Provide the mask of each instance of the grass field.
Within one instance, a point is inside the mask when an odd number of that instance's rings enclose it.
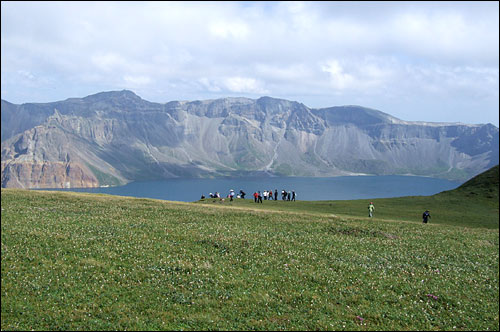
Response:
[[[1,330],[499,330],[499,256],[498,203],[481,195],[455,191],[434,196],[375,200],[375,219],[367,219],[367,201],[295,202],[266,202],[257,205],[249,200],[221,203],[210,200],[194,203],[171,202],[90,194],[2,189],[1,250]],[[421,214],[427,207],[433,216],[428,225],[421,224]]]
[[[464,203],[464,199],[455,195],[442,195],[389,198],[365,200],[335,201],[298,201],[294,202],[282,201],[265,201],[261,204],[257,204],[252,200],[235,200],[230,202],[226,199],[223,204],[217,199],[207,199],[198,201],[197,204],[230,206],[236,208],[244,208],[258,211],[263,210],[268,210],[288,212],[294,212],[302,214],[321,215],[332,215],[347,220],[363,220],[368,221],[368,203],[373,201],[375,208],[373,221],[403,221],[413,223],[422,223],[422,214],[427,208],[431,214],[430,224],[465,226],[469,228],[485,228],[498,229],[499,225],[498,214],[498,205],[490,200],[485,201],[476,199],[470,199]]]

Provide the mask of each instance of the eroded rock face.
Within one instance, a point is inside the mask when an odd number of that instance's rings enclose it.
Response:
[[[103,179],[109,181],[113,179],[112,175],[103,177],[101,169],[107,169],[107,173],[114,174],[118,173],[112,167],[100,159],[93,153],[90,145],[72,130],[70,126],[61,126],[62,116],[58,114],[47,119],[45,125],[39,125],[14,136],[2,145],[1,179],[2,187],[29,188],[78,188],[99,187]],[[114,184],[124,183],[120,178]]]
[[[1,162],[2,181],[2,187],[21,188],[80,188],[84,187],[89,188],[99,186],[99,182],[92,172],[86,167],[76,163],[56,162]]]
[[[92,187],[106,185],[117,185],[136,180],[148,180],[177,177],[233,176],[263,173],[290,176],[331,176],[361,174],[413,174],[465,180],[498,164],[499,138],[498,128],[492,125],[472,125],[445,123],[406,122],[379,111],[356,106],[347,106],[318,109],[311,109],[301,103],[265,97],[256,100],[245,98],[227,98],[207,101],[152,103],[144,100],[129,91],[101,93],[83,98],[75,98],[53,103],[13,105],[2,100],[2,187],[48,188],[79,187]]]

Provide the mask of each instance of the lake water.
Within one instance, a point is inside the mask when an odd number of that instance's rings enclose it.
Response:
[[[133,182],[123,186],[117,187],[74,189],[50,189],[52,190],[109,194],[114,195],[191,202],[199,200],[202,194],[208,198],[210,193],[220,192],[222,198],[228,195],[230,189],[234,189],[237,195],[242,188],[246,193],[248,199],[253,199],[252,194],[256,191],[273,190],[278,188],[278,199],[281,199],[281,190],[294,190],[297,195],[296,200],[345,200],[382,198],[408,196],[432,195],[446,190],[455,189],[461,183],[442,179],[411,176],[347,176],[345,177],[315,178],[305,177],[254,177],[203,179],[181,178],[142,182]]]

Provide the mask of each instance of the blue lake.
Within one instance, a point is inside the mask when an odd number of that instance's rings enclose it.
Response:
[[[202,194],[208,198],[210,193],[220,192],[222,198],[228,195],[230,189],[234,189],[237,195],[242,188],[246,193],[248,199],[253,199],[252,195],[255,191],[278,190],[278,199],[281,199],[281,190],[294,190],[297,195],[296,200],[341,200],[364,199],[410,196],[431,195],[458,187],[461,183],[447,180],[424,177],[408,176],[348,176],[346,177],[314,178],[306,177],[253,177],[204,179],[182,178],[142,182],[133,182],[123,186],[115,187],[79,189],[52,189],[50,190],[96,193],[101,193],[114,195],[191,202],[199,200]]]

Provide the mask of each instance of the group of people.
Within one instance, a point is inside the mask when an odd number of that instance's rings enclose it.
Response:
[[[232,188],[227,196],[232,202],[235,197],[237,198],[241,198],[244,199],[246,194],[243,190],[240,190],[239,194],[237,195],[236,195],[234,190]],[[213,199],[220,198],[218,199],[224,200],[224,198],[221,198],[221,196],[219,192],[214,192],[216,193],[209,193],[209,197]],[[202,193],[201,199],[205,199],[205,195],[203,194]]]
[[[423,223],[426,224],[428,223],[428,219],[432,218],[431,217],[430,213],[427,209],[422,215]],[[369,211],[368,215],[371,219],[373,217],[373,213],[375,209],[373,202],[370,202],[368,206],[368,211]]]
[[[256,191],[253,195],[255,203],[261,203],[265,200],[278,200],[278,189],[273,190],[264,190],[261,194],[261,191]],[[210,198],[215,199],[219,199],[223,201],[227,198],[231,201],[235,198],[245,199],[246,193],[242,190],[239,191],[239,194],[236,194],[232,188],[224,199],[219,192],[211,193],[209,195]],[[282,190],[281,193],[281,197],[283,201],[295,201],[297,195],[294,190],[290,191]],[[202,194],[201,199],[205,199],[206,198],[204,194]]]
[[[278,199],[278,191],[276,188],[273,193],[273,190],[268,190],[270,191],[264,190],[262,193],[259,191],[254,192],[253,197],[254,195],[254,202],[257,203],[262,203],[264,198],[264,200],[273,200],[277,201]],[[294,190],[290,191],[282,190],[281,193],[281,197],[283,201],[295,201],[297,195]]]
[[[274,193],[272,190],[264,190],[261,195],[260,191],[256,191],[253,195],[255,203],[262,203],[262,199],[263,197],[265,201],[269,200],[273,200],[277,201],[278,199],[278,189],[274,189]],[[290,191],[291,190],[287,191],[283,189],[281,192],[281,200],[286,201],[295,201],[295,198],[297,195],[294,190]]]

